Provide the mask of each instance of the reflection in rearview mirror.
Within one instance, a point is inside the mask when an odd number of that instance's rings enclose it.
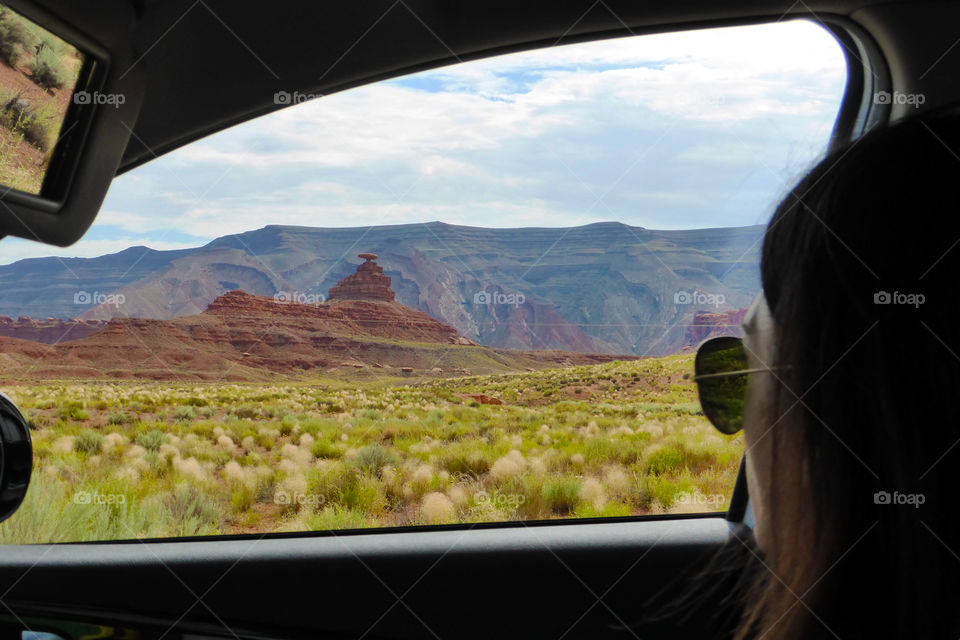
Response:
[[[0,6],[0,187],[16,189],[31,194],[39,194],[64,124],[84,58],[78,49],[8,8]]]

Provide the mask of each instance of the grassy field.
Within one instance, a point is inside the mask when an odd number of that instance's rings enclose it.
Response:
[[[690,355],[507,375],[465,377],[421,382],[372,380],[264,385],[190,385],[170,383],[69,383],[14,386],[8,390],[34,427],[35,472],[24,506],[0,528],[0,542],[14,543],[333,529],[425,524],[632,515],[725,509],[742,451],[742,436],[719,436],[700,413],[694,386],[681,376],[693,368]]]

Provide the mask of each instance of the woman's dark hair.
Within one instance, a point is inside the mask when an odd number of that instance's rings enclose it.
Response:
[[[948,110],[915,117],[873,131],[825,158],[790,191],[770,220],[762,249],[761,272],[763,291],[776,323],[775,365],[783,366],[773,425],[764,437],[772,439],[773,454],[763,566],[756,574],[738,637],[789,638],[958,638],[960,627],[960,327],[960,112]]]

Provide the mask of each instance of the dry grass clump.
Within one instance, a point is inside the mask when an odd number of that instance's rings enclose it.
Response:
[[[425,522],[432,524],[447,522],[453,520],[455,512],[455,506],[453,501],[445,494],[438,492],[430,492],[423,497],[421,508],[421,512]]]
[[[206,471],[202,465],[196,458],[192,457],[185,459],[177,457],[172,460],[173,467],[177,473],[201,483],[207,482],[208,478]]]

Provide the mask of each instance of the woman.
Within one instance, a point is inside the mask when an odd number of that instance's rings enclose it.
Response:
[[[958,638],[960,627],[960,357],[960,114],[946,111],[911,119],[870,133],[819,163],[783,200],[769,224],[763,244],[761,266],[762,292],[747,315],[740,365],[732,367],[711,356],[708,342],[698,355],[698,381],[706,415],[726,431],[744,427],[748,484],[755,516],[755,550],[739,538],[731,544],[745,548],[751,584],[737,638]]]

